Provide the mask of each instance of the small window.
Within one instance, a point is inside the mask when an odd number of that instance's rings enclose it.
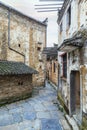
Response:
[[[37,47],[37,50],[40,51],[42,49],[39,47]]]
[[[23,85],[23,82],[21,82],[21,85]]]
[[[23,84],[23,82],[18,82],[18,85],[22,86]]]
[[[70,6],[67,12],[67,23],[66,21],[67,25],[67,30],[71,24],[71,6]]]
[[[40,70],[42,68],[41,64],[40,66]]]
[[[67,55],[66,52],[63,56],[62,54],[62,73],[64,78],[67,78]]]
[[[38,44],[42,44],[42,42],[38,42]]]
[[[54,74],[56,71],[56,64],[54,63],[53,69],[54,67]]]
[[[43,60],[41,59],[39,59],[39,62],[43,62]]]
[[[20,82],[18,82],[18,85],[20,85]]]
[[[17,45],[20,47],[20,44]]]
[[[60,25],[60,34],[62,32],[63,28],[62,22]]]

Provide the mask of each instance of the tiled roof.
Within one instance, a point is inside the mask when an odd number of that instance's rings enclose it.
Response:
[[[87,29],[83,28],[79,29],[78,31],[74,33],[72,37],[64,40],[63,42],[58,48],[59,51],[64,51],[64,50],[68,52],[69,51],[73,50],[74,49],[83,47],[83,45],[87,39]],[[73,49],[73,47],[74,47],[74,48]]]
[[[78,31],[77,29],[77,33],[76,31],[73,37],[80,36],[82,36],[83,43],[86,39],[87,41],[87,28],[85,27],[80,28]]]
[[[57,55],[57,47],[46,47],[45,49],[44,47],[43,54],[50,55]]]
[[[38,72],[32,68],[28,66],[21,62],[5,61],[0,61],[0,75],[14,75],[27,74],[37,74]]]

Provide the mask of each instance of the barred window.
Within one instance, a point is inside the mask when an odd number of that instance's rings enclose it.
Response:
[[[64,78],[67,78],[67,55],[66,52],[63,56],[62,54],[62,73]]]

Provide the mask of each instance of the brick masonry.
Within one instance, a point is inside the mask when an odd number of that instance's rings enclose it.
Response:
[[[32,75],[15,75],[11,76],[10,75],[6,76],[0,76],[0,105],[1,105],[15,101],[22,99],[24,99],[32,95],[32,88],[33,90],[32,81]]]

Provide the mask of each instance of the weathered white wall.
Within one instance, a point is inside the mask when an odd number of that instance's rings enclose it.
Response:
[[[87,29],[87,0],[72,0],[72,2],[70,3],[68,3],[67,7],[61,20],[59,23],[58,30],[58,42],[59,46],[62,44],[65,39],[73,37],[73,36],[76,32],[82,28],[83,28]],[[83,64],[87,64],[87,56],[86,54],[87,50],[86,52],[87,45],[84,47],[80,50],[79,49],[75,50],[74,51],[74,58],[72,52],[68,53],[67,56],[68,60],[67,58],[67,77],[66,81],[62,80],[62,82],[60,81],[61,82],[60,85],[60,89],[62,89],[62,93],[64,100],[67,106],[67,99],[70,104],[70,96],[69,98],[70,92],[70,74],[72,70],[78,70],[80,73],[80,65]],[[67,12],[68,8],[70,5],[71,3],[71,24],[69,28],[67,29],[66,23],[67,17]],[[84,103],[83,107],[83,111],[84,109],[86,113],[87,112],[87,108],[85,107],[87,107],[86,102],[87,104],[86,100],[87,100],[86,93],[87,95],[86,91],[87,85],[86,87],[82,86],[84,87],[83,90],[84,88],[83,95],[86,95],[84,96],[86,97],[83,96],[83,99],[85,98],[85,100],[83,100],[83,105]],[[61,56],[59,56],[65,52],[58,52],[58,59],[60,66],[60,78],[62,75],[62,65]],[[60,27],[61,23],[63,24],[63,28],[61,34],[60,31]],[[75,62],[72,61],[75,60]],[[84,31],[83,33],[85,34]]]
[[[78,4],[78,0],[72,0],[72,2],[70,3],[69,4],[66,9],[62,18],[59,24],[58,31],[58,42],[59,40],[58,44],[61,44],[65,38],[66,39],[72,37],[74,33],[82,27],[86,27],[87,25],[87,1],[83,0],[79,3]],[[67,11],[70,4],[71,4],[71,23],[70,27],[67,29],[66,21],[67,19]],[[63,29],[61,33],[60,32],[60,25],[62,21],[63,25]]]
[[[79,5],[79,10],[80,20],[79,18],[80,23],[80,27],[84,27],[82,26],[87,27],[87,1],[86,0],[82,0]]]

